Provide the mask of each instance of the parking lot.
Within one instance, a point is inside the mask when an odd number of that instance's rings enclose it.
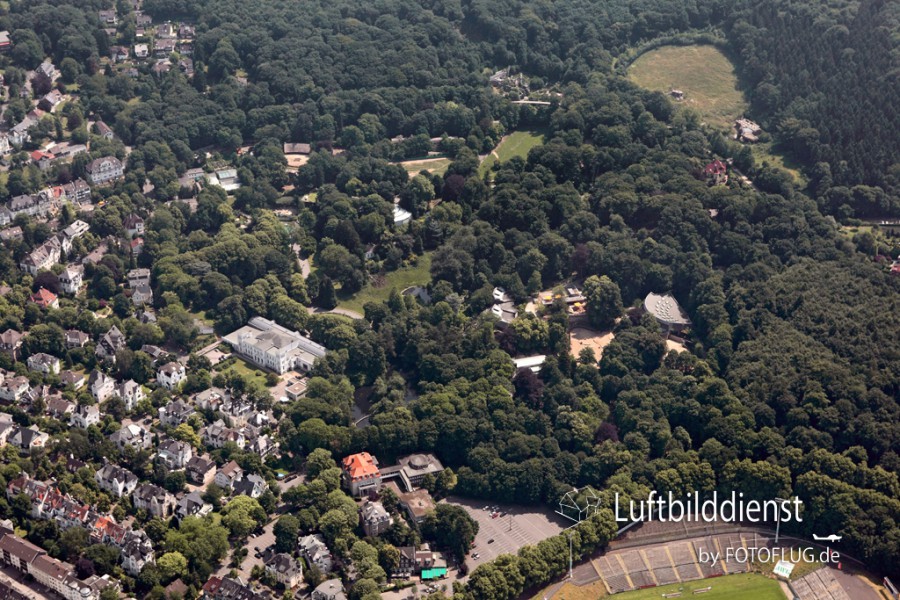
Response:
[[[480,501],[451,497],[446,500],[447,503],[463,507],[479,524],[479,531],[475,539],[475,544],[466,561],[470,571],[482,563],[492,560],[501,554],[515,554],[524,545],[533,545],[542,540],[560,533],[569,523],[548,509],[491,503]],[[484,510],[485,505],[498,509],[496,511]],[[492,517],[493,512],[501,513],[496,517]]]

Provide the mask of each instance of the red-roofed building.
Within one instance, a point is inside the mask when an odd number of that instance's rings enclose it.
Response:
[[[346,486],[353,496],[362,496],[380,490],[382,482],[382,475],[378,467],[378,462],[376,458],[367,452],[362,452],[345,457],[342,462],[343,479]]]
[[[31,152],[30,156],[34,163],[36,163],[41,170],[45,170],[49,168],[56,157],[51,153],[40,150],[36,150]]]
[[[704,174],[709,182],[710,181],[712,185],[723,185],[728,182],[727,165],[718,159],[706,165],[704,169]]]
[[[31,302],[34,303],[43,308],[51,308],[55,309],[59,308],[58,297],[56,295],[42,287],[34,294],[30,298]]]

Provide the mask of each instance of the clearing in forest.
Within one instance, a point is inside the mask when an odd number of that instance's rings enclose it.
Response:
[[[604,348],[614,339],[614,333],[610,331],[601,332],[585,328],[574,328],[569,332],[571,354],[577,358],[582,349],[587,348],[592,349],[597,360],[601,359]]]
[[[504,162],[516,156],[527,158],[528,152],[534,147],[543,143],[543,133],[536,131],[516,131],[504,137],[498,145],[482,162],[479,169],[479,175],[483,176],[497,162]]]
[[[733,63],[718,49],[711,45],[693,45],[689,46],[664,46],[647,52],[634,61],[628,70],[628,79],[645,88],[666,93],[673,89],[684,91],[684,99],[680,103],[696,110],[708,124],[719,129],[730,129],[735,119],[744,114],[748,106],[738,86],[738,80]]]
[[[451,162],[450,158],[442,157],[405,161],[397,163],[406,169],[410,176],[414,176],[423,170],[427,170],[430,173],[442,175],[446,172]]]

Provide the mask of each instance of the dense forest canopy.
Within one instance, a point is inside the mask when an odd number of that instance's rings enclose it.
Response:
[[[809,516],[794,532],[843,534],[847,550],[882,571],[900,575],[900,350],[897,346],[900,281],[870,259],[876,253],[898,255],[900,247],[842,235],[835,218],[890,215],[898,209],[896,3],[657,1],[539,2],[529,0],[264,2],[146,0],[143,7],[157,19],[192,19],[198,27],[192,80],[179,72],[126,74],[102,62],[111,42],[95,20],[102,3],[77,8],[61,3],[12,3],[0,26],[13,33],[12,70],[33,69],[45,56],[77,62],[78,111],[106,119],[122,142],[96,142],[91,152],[128,156],[125,180],[96,194],[107,202],[90,216],[94,235],[120,235],[127,214],[147,215],[146,249],[138,259],[112,257],[86,271],[94,299],[113,300],[127,260],[151,268],[161,316],[159,327],[140,324],[127,310],[84,328],[96,332],[118,322],[139,348],[164,336],[187,349],[193,344],[192,314],[206,314],[224,334],[259,314],[309,334],[332,351],[313,370],[306,399],[287,405],[278,433],[283,448],[299,457],[324,447],[336,456],[366,450],[388,461],[405,453],[433,451],[458,474],[457,493],[505,501],[552,503],[573,485],[640,497],[648,491],[741,490],[757,500],[798,493]],[[784,171],[736,157],[758,186],[710,186],[698,176],[713,155],[739,154],[720,134],[703,128],[696,113],[677,109],[665,95],[637,88],[612,69],[615,57],[658,36],[711,28],[724,30],[758,117],[809,170],[810,188],[797,191]],[[589,305],[616,334],[599,361],[592,354],[570,355],[566,307],[553,303],[540,318],[523,315],[502,332],[488,315],[493,286],[502,286],[516,302],[572,279],[589,282]],[[308,314],[309,304],[334,307],[336,290],[352,295],[376,275],[412,262],[431,252],[430,306],[393,292],[386,303],[366,303],[362,320]],[[479,568],[461,598],[511,598],[560,571],[557,563],[523,574],[537,559],[527,550]],[[634,309],[649,292],[671,292],[692,318],[689,353],[667,352],[658,322]],[[206,188],[189,207],[176,180],[206,153],[234,163],[243,186],[231,196]],[[553,99],[545,109],[515,105],[488,85],[489,74],[509,66],[521,71]],[[70,327],[86,318],[71,309],[49,317],[25,304],[20,288],[0,303],[6,327]],[[503,134],[524,126],[539,126],[545,143],[479,176],[479,156],[492,151]],[[445,174],[409,174],[395,160],[426,155],[435,137],[451,162]],[[371,386],[371,426],[352,426],[353,389]],[[281,143],[311,142],[310,161],[289,175]],[[547,354],[539,374],[515,373],[510,355]],[[11,177],[3,197],[39,184],[35,170]],[[16,260],[50,233],[26,224],[26,238],[14,252]],[[133,42],[134,24],[128,3],[120,2],[119,37]],[[392,224],[394,197],[414,216],[406,230]],[[315,257],[317,272],[304,279],[293,247]],[[10,282],[21,277],[5,252],[0,271]],[[506,589],[491,587],[496,571],[515,573]],[[610,532],[594,532],[579,554],[601,545]],[[273,208],[295,209],[287,222],[276,217]],[[14,98],[6,111],[22,112]]]

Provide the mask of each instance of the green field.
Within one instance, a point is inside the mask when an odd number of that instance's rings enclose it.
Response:
[[[265,372],[262,368],[249,364],[241,358],[235,356],[233,364],[228,365],[226,368],[220,371],[222,373],[234,372],[243,376],[244,378],[257,383],[263,388],[267,388]]]
[[[433,174],[442,175],[446,172],[452,161],[448,158],[444,157],[406,161],[398,163],[406,169],[410,176],[414,176],[424,169]]]
[[[704,600],[785,600],[785,596],[777,581],[754,574],[740,574],[717,578],[659,587],[619,594],[612,597],[616,600],[659,600],[663,594],[682,592],[681,598],[698,598]],[[708,592],[693,595],[694,590],[702,589],[708,587],[713,588]]]
[[[543,133],[536,131],[515,131],[504,138],[491,154],[487,156],[480,166],[479,173],[482,177],[498,160],[501,162],[506,161],[516,156],[526,158],[531,148],[543,143]]]
[[[427,253],[418,258],[416,265],[388,273],[384,278],[383,284],[376,287],[370,283],[359,292],[346,298],[338,290],[338,307],[355,311],[362,314],[364,305],[368,302],[382,302],[388,299],[392,289],[396,288],[398,292],[410,286],[427,284],[430,280],[431,255]]]
[[[685,96],[681,104],[694,109],[712,126],[723,129],[730,128],[734,120],[745,112],[748,106],[739,87],[734,65],[717,47],[709,45],[688,46],[664,46],[648,52],[639,57],[628,69],[628,77],[637,84],[648,89],[667,93],[673,88],[682,90]]]
[[[711,45],[693,45],[689,46],[663,46],[643,54],[628,68],[628,79],[645,88],[666,93],[674,88],[682,90],[686,96],[678,104],[696,111],[707,124],[731,136],[733,122],[747,111],[749,106],[740,88],[734,65],[719,49]],[[750,146],[757,164],[765,162],[788,171],[802,184],[803,178],[799,171],[791,165],[785,163],[784,157],[774,151],[771,143],[761,143]]]

